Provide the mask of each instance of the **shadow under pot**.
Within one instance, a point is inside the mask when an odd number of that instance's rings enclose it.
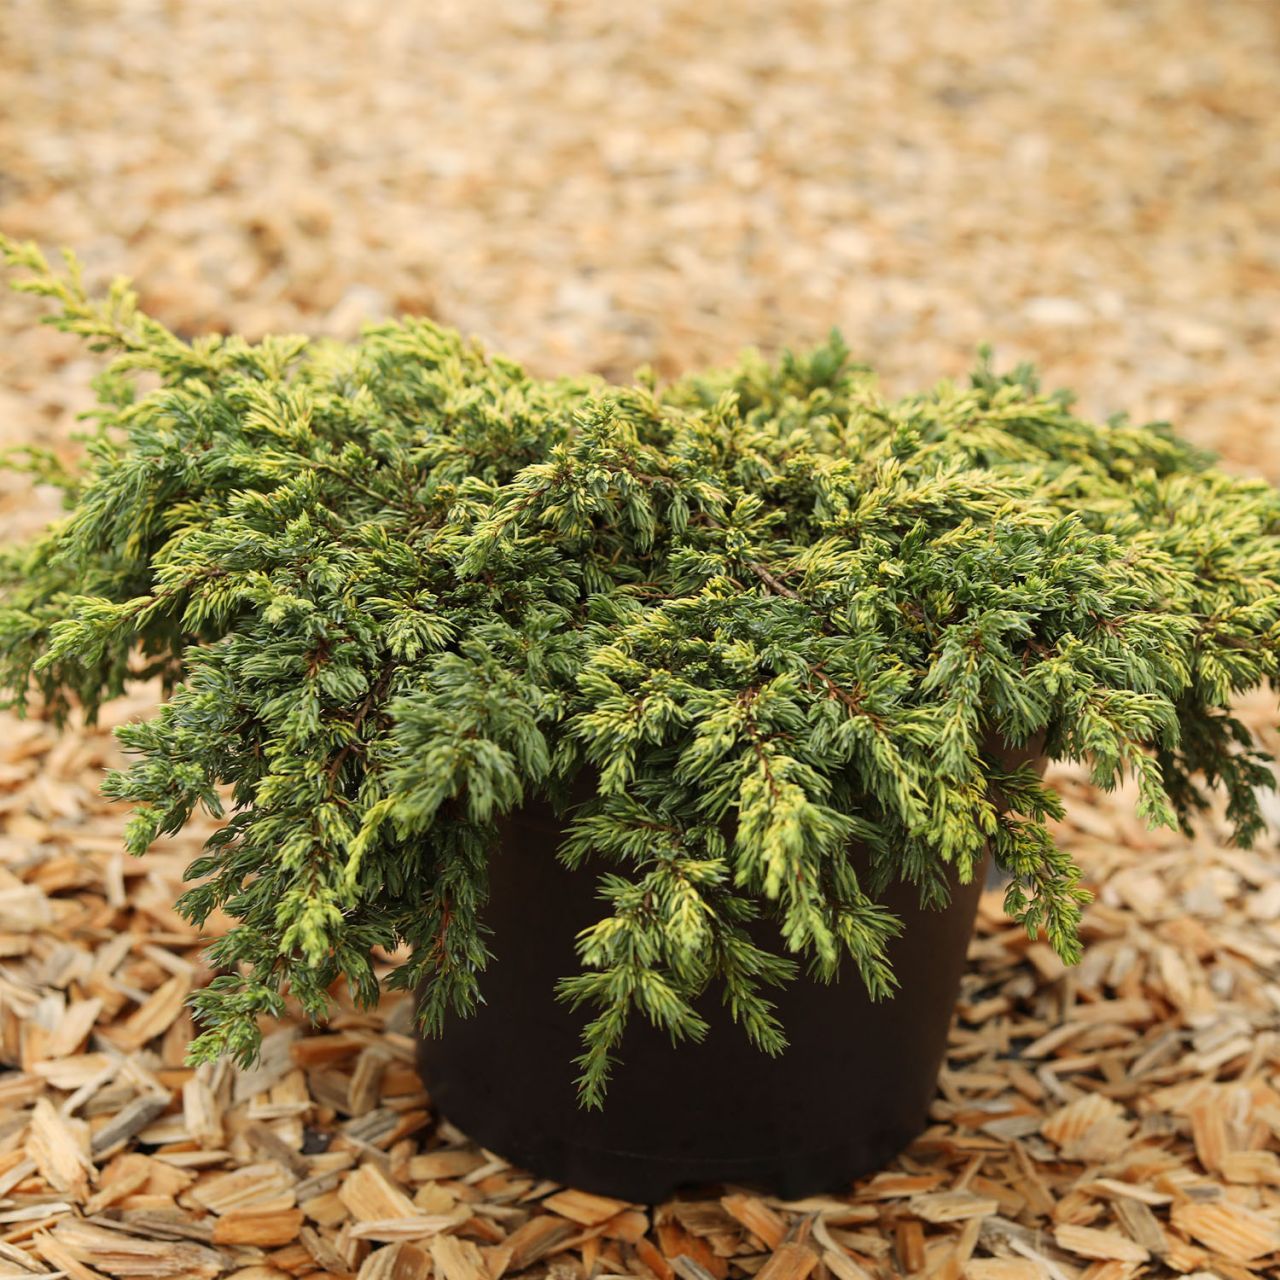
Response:
[[[915,886],[898,881],[879,899],[904,922],[888,953],[900,986],[894,997],[873,1003],[851,965],[830,985],[800,978],[772,994],[790,1044],[774,1058],[753,1047],[712,989],[694,1005],[710,1026],[703,1042],[678,1044],[637,1014],[628,1027],[602,1110],[585,1110],[577,1100],[574,1060],[587,1010],[574,1011],[553,995],[557,979],[579,971],[574,935],[600,918],[603,909],[590,868],[569,872],[555,858],[564,825],[548,804],[531,803],[506,820],[491,863],[490,897],[485,911],[493,957],[481,980],[484,1003],[468,1018],[449,1017],[440,1037],[418,1039],[419,1072],[439,1113],[483,1147],[539,1177],[636,1203],[653,1203],[682,1186],[719,1182],[753,1185],[789,1199],[837,1189],[885,1164],[922,1132],[936,1087],[984,878],[983,869],[965,886],[953,878],[951,903],[941,910],[921,910]],[[1010,765],[1044,762],[1026,750],[1002,752]]]

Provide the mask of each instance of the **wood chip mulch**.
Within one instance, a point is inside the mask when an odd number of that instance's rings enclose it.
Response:
[[[102,769],[120,760],[106,727],[149,707],[150,691],[110,709],[103,729],[58,735],[39,721],[4,720],[0,758],[0,1275],[98,1277],[357,1277],[362,1280],[496,1280],[517,1275],[562,1280],[631,1276],[652,1280],[873,1280],[899,1275],[971,1280],[1113,1280],[1179,1274],[1233,1280],[1275,1275],[1280,1264],[1280,856],[1273,844],[1251,853],[1228,847],[1213,822],[1192,840],[1140,827],[1125,795],[1099,796],[1071,772],[1054,776],[1070,805],[1061,836],[1085,865],[1098,898],[1088,912],[1086,960],[1071,971],[1002,916],[998,892],[986,895],[930,1128],[897,1162],[840,1194],[787,1203],[739,1187],[711,1187],[655,1206],[629,1205],[537,1180],[477,1147],[436,1116],[413,1070],[408,1002],[389,998],[373,1016],[344,1008],[324,1030],[288,1022],[269,1033],[258,1069],[182,1065],[192,1028],[185,997],[207,978],[200,937],[171,907],[183,866],[206,832],[190,830],[141,861],[120,853],[122,809],[97,795]]]
[[[1278,7],[1267,0],[998,0],[802,0],[672,0],[627,6],[614,0],[276,0],[7,0],[0,4],[0,225],[11,235],[78,250],[95,285],[128,274],[154,316],[185,335],[216,331],[356,334],[362,321],[407,312],[432,315],[547,374],[595,369],[619,379],[646,363],[665,376],[733,359],[742,346],[810,346],[836,324],[897,395],[969,373],[978,343],[992,342],[1002,367],[1034,359],[1049,385],[1077,387],[1088,414],[1170,418],[1195,441],[1280,480],[1280,92]],[[0,437],[53,444],[83,402],[93,366],[76,343],[35,325],[36,305],[0,294]]]

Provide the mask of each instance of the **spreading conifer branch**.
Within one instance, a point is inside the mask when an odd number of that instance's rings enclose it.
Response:
[[[565,806],[564,862],[600,879],[601,918],[578,939],[583,972],[565,975],[561,996],[584,1009],[583,1098],[599,1103],[629,1017],[643,1016],[681,1039],[703,1034],[696,998],[716,988],[753,1043],[774,1054],[786,1045],[768,991],[852,968],[875,996],[893,992],[885,948],[900,924],[877,900],[886,883],[904,877],[933,905],[991,856],[1009,873],[1008,912],[1073,960],[1082,899],[1078,871],[1048,833],[1061,805],[1030,769],[1011,769],[1007,749],[1039,743],[1048,758],[1086,761],[1101,787],[1134,775],[1148,821],[1187,823],[1220,786],[1242,842],[1261,829],[1257,790],[1272,780],[1267,760],[1229,709],[1237,694],[1275,679],[1280,651],[1280,497],[1265,484],[1226,476],[1161,425],[1091,424],[1022,369],[1000,376],[984,361],[969,384],[887,402],[836,337],[815,352],[684,379],[666,388],[539,380],[422,319],[373,326],[351,347],[295,339],[182,341],[142,314],[123,283],[99,301],[28,246],[0,241],[22,287],[53,301],[56,323],[115,353],[82,467],[63,476],[70,512],[32,544],[3,552],[0,681],[20,710],[32,696],[56,719],[78,703],[89,716],[139,678],[163,674],[170,695],[151,719],[117,731],[135,763],[107,779],[107,793],[135,805],[126,843],[137,854],[202,810],[228,817],[193,864],[180,909],[198,923],[220,908],[238,922],[211,950],[221,974],[195,1001],[203,1029],[193,1057],[254,1057],[261,1015],[279,1015],[286,992],[320,1018],[339,978],[363,1004],[378,999],[374,949],[413,948],[392,984],[418,988],[429,1031],[483,994],[486,866],[507,815],[534,798]],[[760,946],[754,920],[772,927],[775,947]]]

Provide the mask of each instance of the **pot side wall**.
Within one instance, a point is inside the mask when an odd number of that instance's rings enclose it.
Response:
[[[419,1042],[419,1068],[439,1112],[486,1148],[537,1174],[585,1190],[649,1204],[682,1185],[724,1181],[757,1185],[789,1198],[835,1189],[884,1164],[924,1129],[943,1055],[984,877],[983,868],[967,886],[953,879],[951,903],[942,911],[921,910],[914,885],[897,882],[880,898],[904,923],[888,950],[900,989],[892,999],[872,1003],[851,964],[829,986],[800,978],[774,995],[790,1045],[774,1059],[753,1048],[712,990],[695,1005],[710,1027],[703,1042],[674,1045],[637,1014],[628,1029],[602,1112],[580,1108],[573,1080],[586,1009],[575,1013],[553,997],[556,980],[578,971],[574,935],[603,915],[592,868],[569,872],[555,858],[563,825],[548,805],[535,802],[508,819],[491,866],[491,896],[485,912],[494,957],[481,980],[484,1003],[470,1019],[451,1018],[441,1038]],[[1029,752],[1008,753],[1011,762],[1044,764]]]

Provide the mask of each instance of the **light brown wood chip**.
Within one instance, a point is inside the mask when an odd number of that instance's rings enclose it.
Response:
[[[275,1200],[285,1193],[291,1193],[295,1179],[276,1162],[263,1162],[246,1166],[201,1180],[191,1188],[189,1194],[195,1201],[217,1215]]]
[[[95,1214],[137,1192],[148,1183],[153,1162],[147,1157],[137,1153],[129,1153],[116,1158],[103,1170],[100,1181],[100,1189],[86,1202],[85,1209],[88,1214]]]
[[[485,1161],[480,1153],[472,1150],[458,1149],[437,1151],[415,1156],[410,1159],[408,1171],[410,1179],[415,1182],[460,1178],[482,1167]]]
[[[686,1254],[677,1254],[669,1258],[671,1270],[683,1280],[722,1280],[700,1262]],[[856,1277],[836,1272],[844,1280],[872,1280],[864,1272]]]
[[[44,1047],[45,1057],[55,1060],[74,1055],[89,1035],[103,1008],[103,1002],[98,998],[73,1002],[63,1016],[55,1032],[51,1034]]]
[[[630,1207],[628,1202],[568,1189],[548,1197],[542,1202],[546,1208],[559,1215],[585,1226],[599,1225]]]
[[[439,1235],[433,1239],[430,1245],[430,1253],[437,1273],[441,1280],[488,1280],[488,1274],[478,1247],[474,1243],[449,1235]]]
[[[80,1121],[71,1121],[62,1116],[46,1098],[39,1098],[33,1110],[26,1143],[26,1153],[46,1180],[58,1191],[80,1200],[88,1198],[90,1178],[96,1171],[88,1155],[87,1127]]]
[[[634,1246],[637,1259],[659,1280],[676,1280],[676,1273],[670,1262],[665,1258],[651,1240],[642,1237]]]
[[[963,1273],[965,1280],[1044,1280],[1045,1272],[1031,1259],[972,1258],[964,1264]]]
[[[161,1240],[145,1239],[85,1222],[67,1219],[57,1225],[53,1233],[56,1240],[80,1260],[109,1275],[135,1277],[180,1277],[191,1276],[211,1279],[226,1269],[222,1257],[214,1250],[188,1240]]]
[[[1058,1109],[1044,1121],[1041,1127],[1042,1135],[1057,1146],[1061,1147],[1076,1139],[1092,1125],[1102,1120],[1120,1118],[1123,1114],[1123,1108],[1101,1094],[1090,1092],[1081,1094],[1078,1098]]]
[[[1166,1253],[1168,1242],[1161,1224],[1150,1207],[1141,1201],[1127,1198],[1115,1200],[1115,1213],[1125,1231],[1131,1238],[1150,1252],[1159,1256]]]
[[[1174,1205],[1171,1216],[1173,1225],[1224,1258],[1237,1262],[1247,1262],[1280,1249],[1280,1222],[1243,1206],[1226,1202],[1207,1204],[1185,1203]]]
[[[1085,1005],[1076,1005],[1070,1012],[1071,1020],[1092,1024],[1147,1023],[1152,1019],[1154,1011],[1150,1002],[1140,997],[1119,1000],[1101,1000]]]
[[[136,1052],[169,1027],[183,1010],[186,999],[191,989],[191,977],[187,974],[173,976],[164,982],[124,1021],[104,1030],[104,1035],[118,1047],[128,1052]]]
[[[841,1250],[828,1248],[823,1251],[821,1259],[829,1271],[839,1280],[873,1280],[872,1274]]]
[[[578,1226],[567,1220],[549,1215],[533,1217],[506,1238],[505,1245],[511,1249],[509,1264],[510,1270],[519,1271],[546,1256],[576,1232]]]
[[[782,1245],[774,1251],[766,1263],[756,1274],[756,1280],[805,1280],[817,1265],[819,1260],[819,1254],[807,1245],[791,1242]]]
[[[897,1259],[901,1269],[909,1274],[920,1270],[924,1267],[925,1256],[923,1227],[918,1220],[902,1220],[896,1223],[894,1231]]]
[[[1142,1264],[1134,1262],[1127,1262],[1110,1260],[1093,1262],[1086,1272],[1082,1280],[1128,1280],[1134,1280],[1142,1269]]]
[[[746,1194],[735,1193],[721,1197],[720,1203],[728,1214],[763,1242],[767,1249],[776,1250],[786,1236],[787,1226],[782,1218],[757,1197]]]
[[[308,1225],[303,1225],[298,1232],[298,1243],[307,1253],[321,1272],[332,1274],[347,1274],[350,1269],[345,1253],[338,1248],[338,1240],[327,1235]],[[350,1242],[348,1238],[343,1241],[344,1246]]]
[[[935,1189],[946,1180],[942,1174],[907,1175],[889,1172],[878,1174],[857,1191],[860,1199],[873,1199],[907,1197],[926,1193]]]
[[[1143,1185],[1110,1178],[1100,1178],[1082,1188],[1090,1192],[1096,1191],[1112,1197],[1133,1199],[1149,1205],[1159,1206],[1169,1204],[1173,1198],[1171,1194]]]
[[[46,1232],[37,1231],[32,1235],[32,1242],[40,1256],[74,1280],[102,1280],[101,1273],[93,1270],[83,1262],[68,1248]]]
[[[369,1163],[359,1167],[347,1177],[338,1190],[339,1197],[357,1223],[416,1217],[419,1211],[411,1200],[398,1186],[394,1185],[376,1165]]]
[[[1137,1262],[1147,1261],[1150,1255],[1146,1248],[1120,1233],[1063,1223],[1055,1229],[1054,1237],[1059,1246],[1069,1252],[1092,1259]]]
[[[909,1210],[923,1220],[932,1223],[943,1223],[983,1217],[996,1213],[999,1207],[998,1201],[992,1198],[978,1196],[965,1191],[935,1193],[914,1197],[908,1203]]]
[[[392,1058],[384,1047],[370,1046],[359,1053],[348,1090],[348,1108],[352,1116],[363,1116],[375,1107],[378,1101],[381,1083]]]
[[[1224,1153],[1219,1169],[1227,1181],[1239,1184],[1259,1184],[1271,1186],[1280,1186],[1280,1155],[1273,1151],[1237,1151]]]
[[[38,1170],[34,1161],[28,1158],[18,1158],[0,1177],[0,1200],[8,1195],[9,1191]],[[21,1156],[21,1152],[11,1154]]]
[[[512,1254],[512,1248],[506,1243],[481,1248],[481,1252],[484,1259],[489,1280],[502,1280],[510,1265]]]
[[[0,1079],[0,1108],[6,1111],[28,1105],[41,1095],[45,1089],[45,1082],[39,1074],[27,1074],[20,1072],[6,1073],[6,1078]],[[39,1067],[46,1064],[35,1064]]]
[[[336,1190],[300,1200],[299,1205],[308,1219],[322,1226],[336,1226],[350,1218],[350,1214]]]
[[[431,1273],[431,1258],[421,1246],[402,1241],[373,1251],[366,1257],[359,1270],[357,1280],[427,1280]]]
[[[1193,1138],[1197,1156],[1205,1169],[1211,1173],[1221,1170],[1223,1160],[1230,1149],[1228,1136],[1227,1103],[1223,1091],[1216,1089],[1206,1089],[1194,1100],[1189,1109]]]
[[[1042,1135],[1057,1146],[1066,1158],[1095,1163],[1117,1158],[1125,1149],[1129,1135],[1134,1131],[1134,1123],[1126,1118],[1123,1108],[1101,1094],[1086,1093],[1050,1116],[1041,1127]]]
[[[296,1239],[303,1224],[304,1215],[300,1209],[265,1211],[250,1209],[237,1209],[224,1215],[214,1224],[212,1239],[215,1244],[269,1246],[282,1246]]]
[[[601,1233],[606,1239],[614,1239],[634,1243],[640,1239],[649,1229],[649,1218],[647,1214],[637,1209],[622,1212],[602,1226]]]
[[[461,1206],[447,1214],[426,1214],[416,1213],[410,1217],[395,1217],[379,1220],[364,1220],[352,1224],[346,1229],[353,1238],[389,1242],[401,1240],[424,1240],[462,1224],[471,1217],[471,1210],[466,1206]]]
[[[205,1148],[221,1148],[225,1140],[221,1110],[213,1091],[207,1082],[197,1075],[188,1080],[184,1085],[182,1092],[184,1121],[187,1131],[195,1141]]]

